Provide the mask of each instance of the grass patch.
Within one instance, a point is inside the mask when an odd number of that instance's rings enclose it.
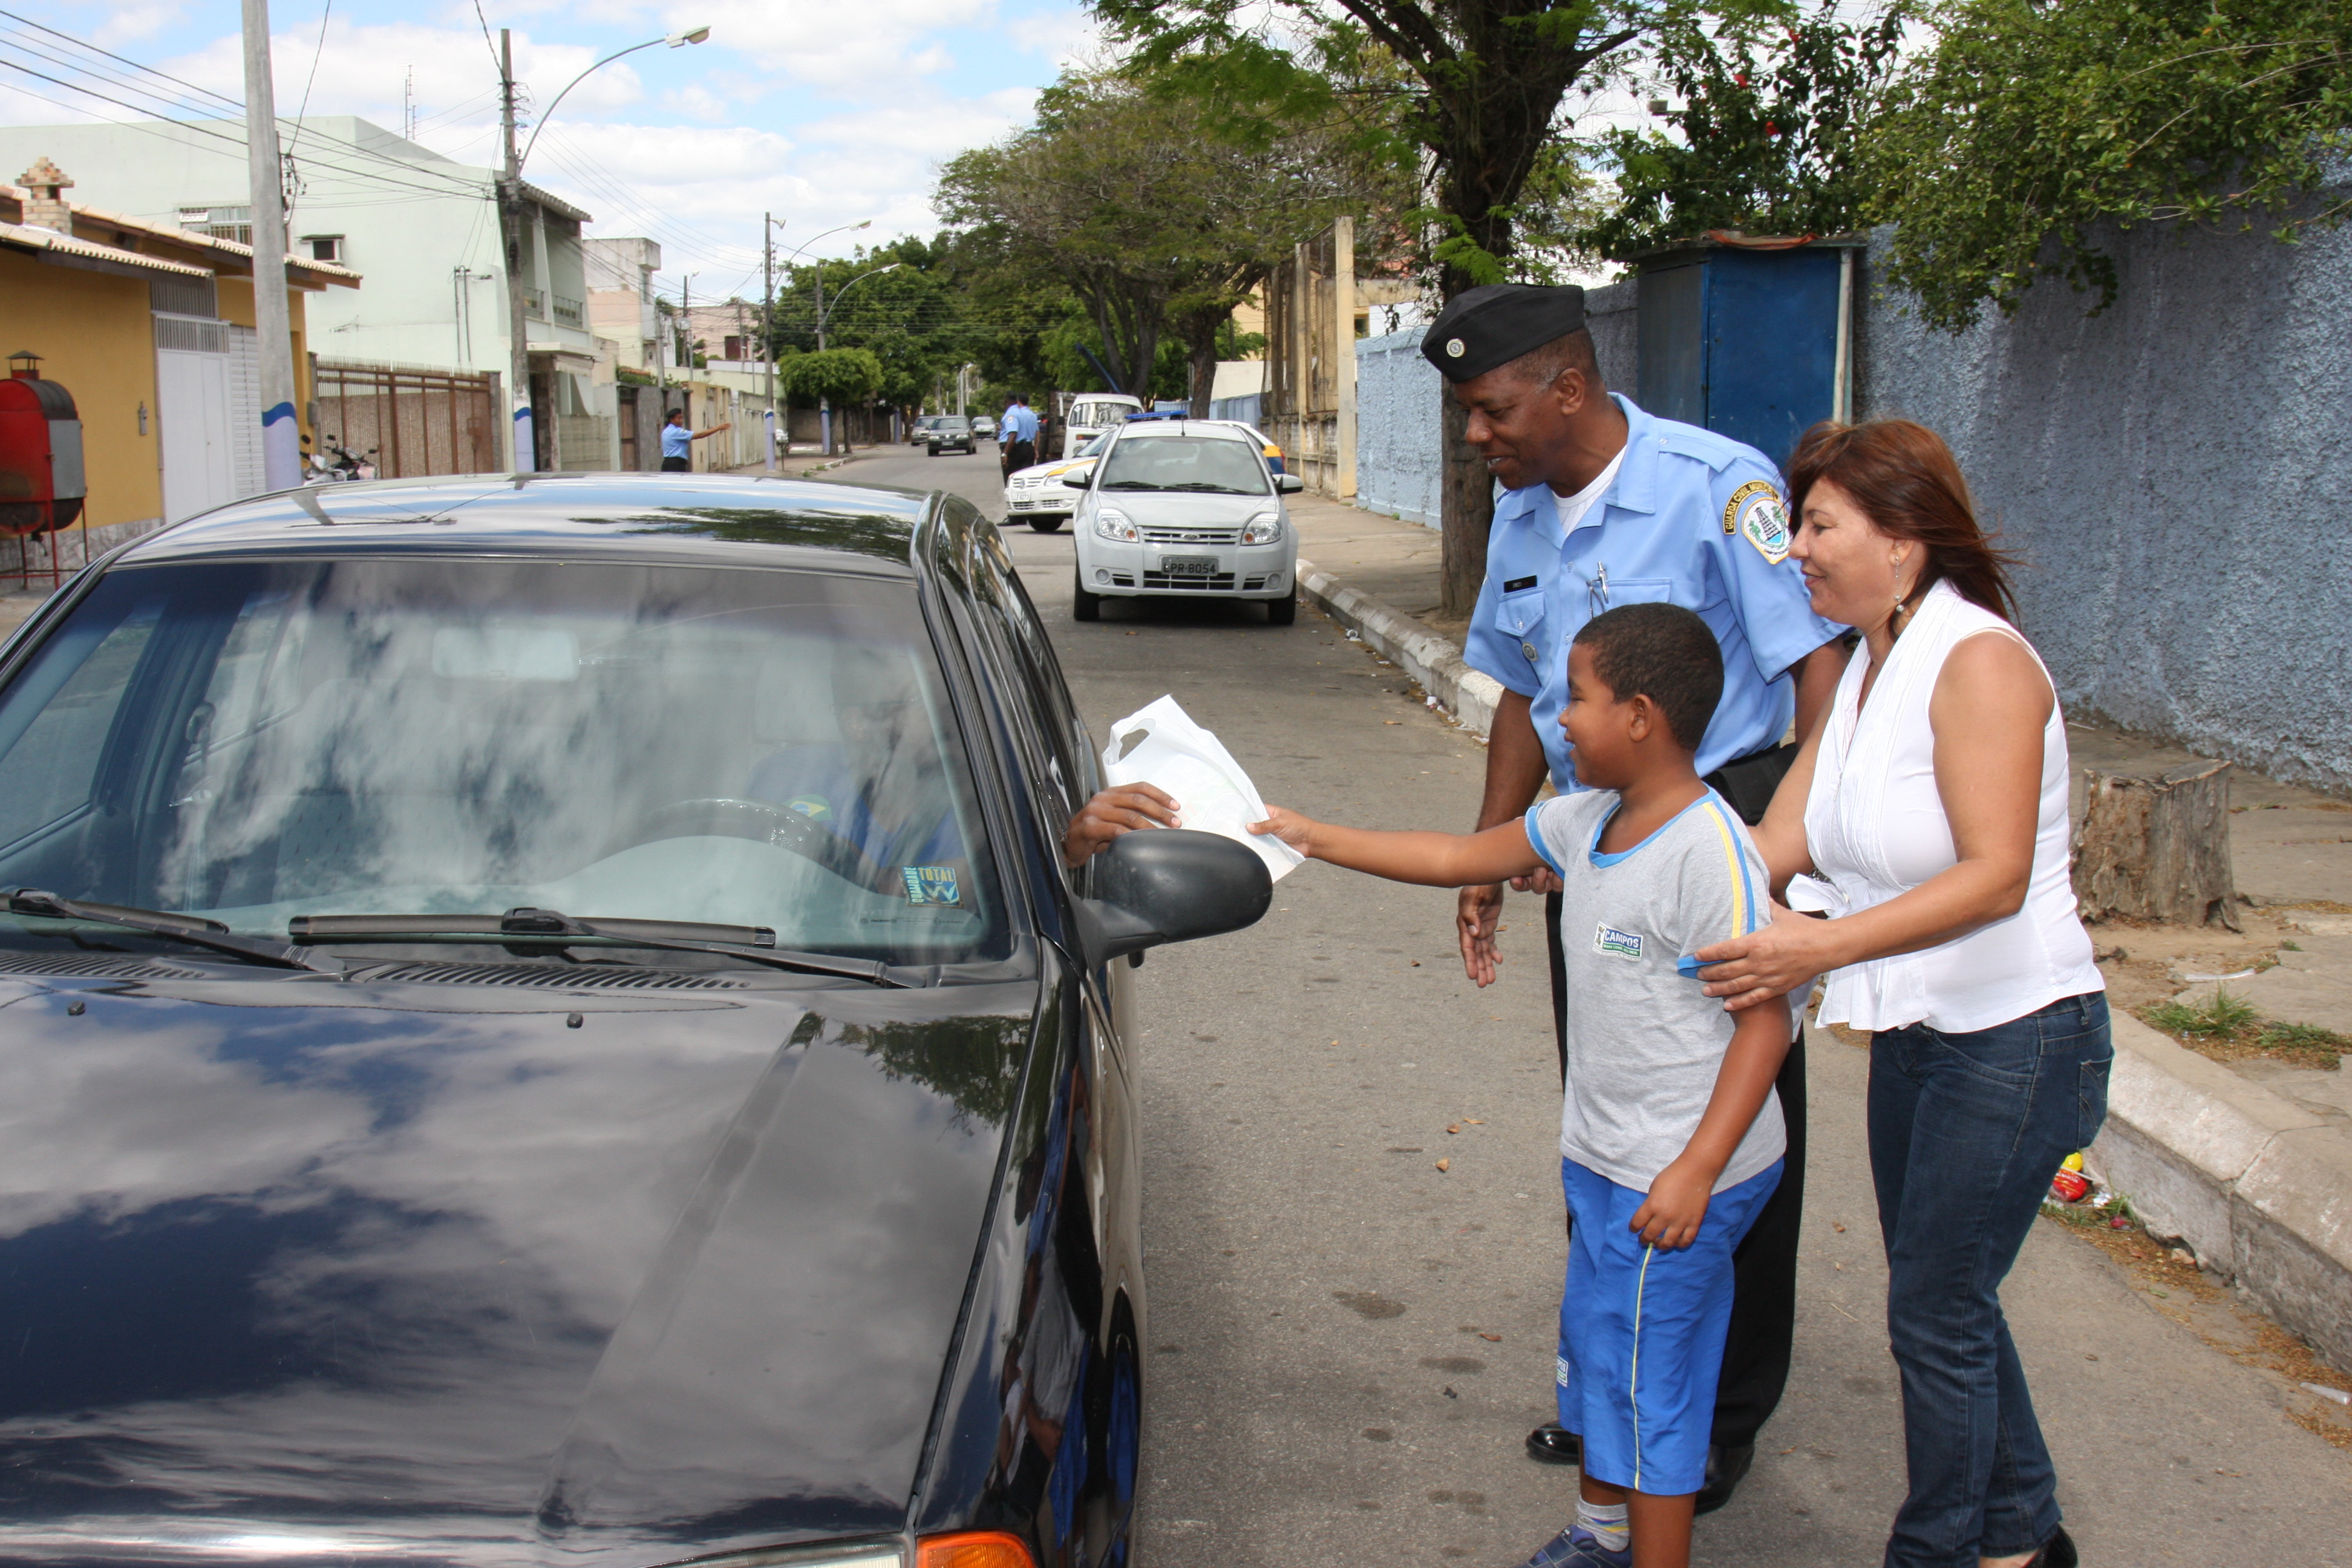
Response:
[[[2352,1039],[2318,1026],[2263,1021],[2253,1005],[2219,987],[2210,1002],[2196,1005],[2174,1000],[2152,1004],[2139,1010],[2140,1019],[2194,1050],[2219,1061],[2266,1057],[2298,1066],[2330,1070],[2339,1069],[2343,1053],[2352,1050]]]

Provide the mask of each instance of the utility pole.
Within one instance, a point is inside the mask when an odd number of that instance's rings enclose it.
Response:
[[[815,293],[816,313],[815,325],[818,351],[821,355],[825,350],[825,322],[823,289],[823,262],[820,257],[815,265]],[[829,395],[822,395],[820,404],[820,415],[822,454],[828,458],[834,456],[833,428],[831,420]]]
[[[763,213],[763,294],[761,351],[765,363],[766,423],[766,468],[772,472],[778,468],[776,390],[772,349],[773,276],[773,232],[776,223],[772,213]]]
[[[301,484],[300,431],[295,406],[297,389],[288,296],[284,179],[275,111],[267,0],[243,0],[242,16],[253,247],[253,289],[257,342],[265,488],[270,490],[291,489]]]
[[[524,214],[516,134],[517,87],[512,73],[510,31],[502,27],[499,36],[500,93],[504,165],[500,180],[500,208],[505,246],[510,353],[509,374],[513,442],[512,468],[515,472],[537,472],[534,419],[530,395],[523,265]]]

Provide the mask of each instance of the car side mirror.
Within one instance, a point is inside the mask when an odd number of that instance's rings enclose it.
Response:
[[[1090,488],[1094,471],[1092,466],[1066,475],[1063,480],[1065,487],[1085,489]]]
[[[1085,963],[1090,968],[1151,947],[1224,933],[1255,924],[1271,906],[1272,879],[1265,861],[1250,847],[1222,836],[1192,830],[1154,828],[1125,832],[1097,855],[1094,865],[1094,898],[1074,900],[1077,934]]]
[[[1301,492],[1305,489],[1304,480],[1300,476],[1286,473],[1276,476],[1278,492],[1285,494],[1293,494]]]

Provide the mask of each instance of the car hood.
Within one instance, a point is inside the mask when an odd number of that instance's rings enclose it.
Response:
[[[649,991],[236,974],[179,961],[133,963],[114,979],[0,978],[0,1561],[651,1564],[746,1546],[900,1529],[967,1282],[1035,1003],[1034,984],[882,992],[678,975]]]
[[[1096,490],[1099,506],[1120,510],[1140,526],[1228,528],[1239,527],[1250,518],[1277,508],[1276,497],[1267,495],[1249,496],[1191,492]]]
[[[1092,458],[1059,459],[1051,462],[1029,466],[1013,471],[1010,478],[1014,480],[1060,478],[1091,467],[1097,459]]]

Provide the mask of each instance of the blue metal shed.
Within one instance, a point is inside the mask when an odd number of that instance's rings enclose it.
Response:
[[[1853,262],[1867,241],[1858,236],[1768,240],[1719,231],[1705,238],[1651,250],[1632,258],[1638,268],[1638,403],[1653,414],[1708,428],[1747,443],[1783,468],[1802,432],[1819,420],[1850,416]]]

